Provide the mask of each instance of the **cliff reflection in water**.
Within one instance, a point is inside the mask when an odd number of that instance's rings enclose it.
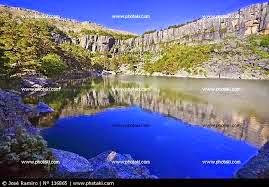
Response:
[[[255,111],[255,108],[251,108],[253,103],[242,105],[239,99],[238,103],[233,102],[231,106],[225,106],[228,102],[241,97],[236,95],[216,96],[218,99],[216,100],[200,93],[196,94],[180,91],[177,89],[159,86],[152,84],[151,85],[142,81],[123,80],[119,78],[102,78],[104,79],[91,80],[79,88],[68,88],[68,86],[59,93],[54,93],[46,96],[44,100],[56,109],[56,113],[43,119],[43,123],[52,122],[59,117],[64,117],[80,115],[89,115],[103,110],[107,108],[136,105],[146,110],[163,114],[189,123],[193,125],[197,125],[215,130],[237,139],[244,140],[258,147],[262,146],[269,138],[269,121],[265,114]],[[258,101],[256,107],[260,107]],[[264,104],[266,105],[266,100]]]

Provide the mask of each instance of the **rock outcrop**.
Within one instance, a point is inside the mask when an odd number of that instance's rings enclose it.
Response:
[[[107,52],[111,51],[113,46],[116,45],[117,40],[110,36],[106,36],[90,35],[85,35],[76,40],[75,43],[80,45],[80,46],[89,50],[93,52]]]
[[[131,51],[159,51],[159,44],[174,41],[184,43],[218,41],[228,36],[245,37],[254,34],[269,34],[269,2],[265,3],[255,4],[238,10],[238,11],[225,15],[204,17],[187,23],[176,26],[172,26],[168,28],[125,40],[118,40],[110,36],[85,35],[77,39],[72,39],[72,42],[81,46],[93,52],[114,52],[112,53]],[[69,39],[57,39],[61,41],[69,42]]]
[[[190,43],[199,41],[217,41],[231,35],[239,37],[247,36],[253,34],[269,34],[269,3],[265,2],[251,5],[247,7],[239,9],[240,10],[225,15],[204,17],[182,24],[169,27],[161,30],[143,34],[143,35],[125,40],[120,40],[116,39],[112,36],[92,35],[84,35],[77,38],[72,37],[63,33],[70,31],[78,32],[82,29],[97,30],[102,30],[113,31],[113,30],[105,28],[99,25],[89,22],[84,23],[74,20],[62,18],[58,16],[52,16],[33,11],[27,9],[12,7],[0,6],[1,9],[8,10],[11,12],[20,11],[23,18],[31,17],[32,18],[43,18],[50,19],[63,24],[55,24],[62,32],[54,32],[52,37],[57,44],[61,44],[67,42],[77,44],[93,52],[113,52],[140,51],[155,51],[159,49],[159,44],[174,41],[182,43]],[[119,31],[115,33],[130,34],[130,33]]]
[[[0,89],[0,129],[14,128],[14,127],[22,125],[23,126],[28,127],[32,126],[28,119],[29,116],[33,115],[33,112],[32,107],[23,103],[21,97],[20,98],[17,94],[10,92],[4,91]]]
[[[126,40],[120,40],[116,39],[112,36],[86,35],[80,37],[76,39],[64,35],[54,34],[55,41],[60,44],[66,42],[77,44],[93,52],[114,52],[112,53],[131,51],[159,51],[159,43],[163,43],[175,41],[181,43],[185,43],[218,41],[228,36],[235,36],[240,38],[254,34],[269,34],[269,2],[251,5],[237,11],[224,15],[203,17],[187,23],[169,27],[166,29],[144,34],[140,36],[131,38]]]
[[[256,4],[237,10],[239,11],[224,15],[220,16],[204,17],[184,25],[172,27],[162,30],[151,33],[145,34],[139,37],[126,40],[127,41],[121,41],[119,47],[119,51],[134,50],[146,51],[149,50],[155,50],[159,48],[157,44],[166,42],[177,41],[181,43],[185,43],[197,41],[216,41],[222,39],[227,36],[232,35],[239,37],[247,36],[253,34],[269,34],[269,3],[267,2],[265,3]]]
[[[92,167],[90,163],[87,159],[76,154],[71,152],[55,149],[51,149],[54,156],[59,162],[56,167],[55,174],[56,176],[63,177],[68,175],[72,175],[72,173],[84,173],[91,172],[93,171]]]
[[[236,176],[238,178],[250,178],[254,179],[261,178],[268,178],[269,176],[269,142],[268,142],[259,150],[258,154],[249,160],[242,168],[237,171]]]
[[[28,164],[23,165],[19,162],[22,160],[46,160],[53,159],[50,150],[47,149],[47,144],[45,140],[39,135],[39,130],[33,127],[28,118],[35,116],[36,112],[32,106],[24,104],[22,101],[21,97],[14,93],[10,92],[4,91],[0,89],[0,175],[9,176],[28,176],[26,175],[35,176],[46,175],[47,172],[52,169],[49,165],[44,165],[40,166]]]
[[[129,164],[133,161],[136,161],[128,154],[120,154],[113,151],[109,151],[102,153],[91,159],[89,161],[92,165],[94,169],[91,175],[92,178],[103,179],[107,178],[124,179],[151,179],[158,178],[155,176],[150,174],[149,170],[144,166],[139,164]],[[127,163],[128,161],[128,164],[124,164]]]
[[[43,115],[54,112],[53,108],[52,108],[46,104],[42,102],[40,102],[34,107],[34,111],[40,115]]]
[[[52,81],[47,78],[46,76],[36,75],[29,75],[25,77],[24,77],[21,82],[21,86],[24,87],[28,88],[33,87],[33,88],[36,87],[34,88],[41,87],[45,87],[52,84]]]
[[[137,164],[122,164],[126,161],[130,162],[135,160],[129,155],[125,154],[120,154],[113,151],[107,151],[100,154],[88,160],[74,153],[69,152],[55,149],[52,149],[53,154],[57,159],[60,163],[56,168],[56,170],[52,177],[69,178],[77,178],[100,179],[153,179],[158,177],[150,174],[149,170],[144,166]]]

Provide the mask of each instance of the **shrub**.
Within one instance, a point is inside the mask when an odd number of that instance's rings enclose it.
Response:
[[[263,47],[269,47],[269,35],[265,35],[261,37],[260,45]]]
[[[46,141],[39,135],[29,134],[23,126],[17,126],[14,131],[14,133],[6,133],[7,131],[2,130],[0,138],[0,166],[1,170],[5,168],[11,168],[11,167],[15,168],[17,173],[23,173],[24,171],[28,171],[32,169],[36,169],[40,171],[47,172],[54,170],[54,165],[39,164],[41,165],[21,165],[20,161],[24,161],[47,160],[54,160],[53,156],[51,152],[47,147]]]
[[[199,65],[207,60],[208,60],[211,51],[212,51],[213,47],[214,46],[210,45],[188,46],[186,45],[175,44],[164,48],[163,50],[164,52],[159,60],[155,63],[146,63],[144,67],[144,70],[150,73],[157,72],[161,72],[167,74],[173,74],[177,72],[178,70],[183,69],[190,69],[193,67],[199,67]]]
[[[56,54],[52,53],[49,53],[41,59],[41,71],[46,75],[52,77],[61,74],[67,67],[63,62],[60,56]]]
[[[61,45],[61,49],[65,52],[68,57],[72,57],[79,63],[85,65],[90,65],[91,63],[91,58],[92,56],[90,52],[86,49],[82,47],[77,45],[73,45],[68,43],[65,43]]]
[[[227,33],[228,29],[226,28],[222,28],[220,31],[221,34]]]
[[[248,41],[250,45],[250,49],[256,54],[260,56],[262,58],[269,58],[269,54],[268,52],[261,49],[261,47],[269,47],[269,35],[261,35],[257,36],[253,36],[249,37]]]

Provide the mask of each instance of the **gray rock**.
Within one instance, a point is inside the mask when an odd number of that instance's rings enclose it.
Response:
[[[51,81],[48,80],[46,76],[35,75],[31,75],[27,77],[24,77],[22,80],[22,87],[28,87],[26,88],[35,87],[44,87],[49,85],[50,83],[51,85]]]
[[[60,176],[64,176],[69,175],[73,173],[90,172],[94,171],[93,170],[92,166],[89,161],[85,158],[80,156],[77,154],[71,152],[55,149],[51,149],[54,156],[60,163],[56,168],[56,174]]]
[[[141,179],[158,178],[155,176],[150,174],[149,170],[144,166],[143,165],[135,164],[129,164],[115,163],[115,161],[134,161],[134,159],[129,155],[123,154],[119,154],[113,151],[108,151],[103,153],[102,153],[91,159],[89,161],[93,167],[93,171],[91,175],[90,174],[91,178],[106,179],[104,178],[133,179]]]
[[[23,103],[21,97],[14,93],[6,91],[4,91],[0,89],[0,128],[10,128],[15,127],[19,125],[23,125],[23,126],[27,127],[31,126],[31,123],[27,120],[29,119],[27,118],[33,114],[33,110],[30,106]]]
[[[269,142],[268,142],[260,149],[258,154],[250,159],[243,167],[236,172],[236,177],[239,178],[268,178],[269,176]]]
[[[57,167],[55,172],[52,177],[68,178],[72,178],[107,179],[146,179],[152,178],[150,179],[157,178],[155,175],[150,175],[149,171],[146,167],[141,165],[121,164],[115,164],[111,161],[120,161],[133,160],[130,155],[122,155],[117,153],[113,151],[108,151],[100,154],[88,160],[82,157],[77,154],[65,151],[55,149],[51,149],[54,156],[61,163]]]
[[[165,29],[142,35],[138,37],[132,38],[125,40],[118,40],[110,36],[85,35],[77,39],[73,39],[72,42],[81,46],[93,52],[115,52],[138,51],[158,51],[160,47],[159,44],[167,42],[176,41],[183,43],[206,41],[219,41],[228,36],[236,36],[240,38],[253,34],[264,33],[269,33],[268,24],[269,26],[269,2],[261,3],[254,4],[223,16],[217,16],[205,17],[183,24]],[[229,48],[236,49],[236,43],[232,43]]]
[[[57,45],[60,45],[64,43],[71,43],[72,41],[72,39],[62,32],[52,32],[52,38]]]
[[[80,46],[89,50],[93,52],[107,52],[111,51],[113,46],[116,44],[116,40],[112,37],[111,36],[107,36],[89,35],[84,35],[76,41],[74,42],[79,43]]]
[[[129,39],[118,43],[120,51],[137,50],[154,51],[158,49],[158,44],[166,42],[176,41],[180,41],[182,43],[187,43],[189,42],[206,40],[217,41],[224,38],[229,35],[240,37],[244,37],[252,34],[263,33],[269,33],[269,27],[268,29],[269,21],[269,2],[254,4],[223,16],[224,17],[217,16],[207,17],[192,21],[186,24],[181,25],[177,27],[173,27],[151,33],[138,37]],[[230,46],[232,48],[237,48],[235,43]]]
[[[41,114],[45,114],[54,112],[54,111],[51,107],[46,104],[42,102],[39,102],[35,108],[34,110],[38,113]]]

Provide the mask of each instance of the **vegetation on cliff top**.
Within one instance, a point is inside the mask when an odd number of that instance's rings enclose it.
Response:
[[[157,31],[155,28],[154,30],[150,30],[143,33],[142,35],[153,33]]]
[[[250,46],[253,52],[258,55],[262,58],[269,58],[269,50],[268,52],[269,46],[269,35],[257,35],[249,37],[249,40]]]
[[[109,36],[114,38],[118,40],[125,40],[136,37],[135,35],[127,34],[123,34],[110,31],[104,30],[92,30],[84,29],[80,31],[81,32],[77,34],[80,35],[78,34],[89,35],[94,35],[105,36]]]
[[[191,46],[178,44],[174,44],[167,47],[164,47],[163,52],[160,59],[157,62],[153,63],[145,63],[144,70],[150,73],[157,72],[161,72],[167,74],[174,74],[178,71],[181,70],[185,70],[189,72],[190,72],[196,69],[203,62],[207,61],[210,57],[210,53],[213,49],[213,45],[203,45]]]

